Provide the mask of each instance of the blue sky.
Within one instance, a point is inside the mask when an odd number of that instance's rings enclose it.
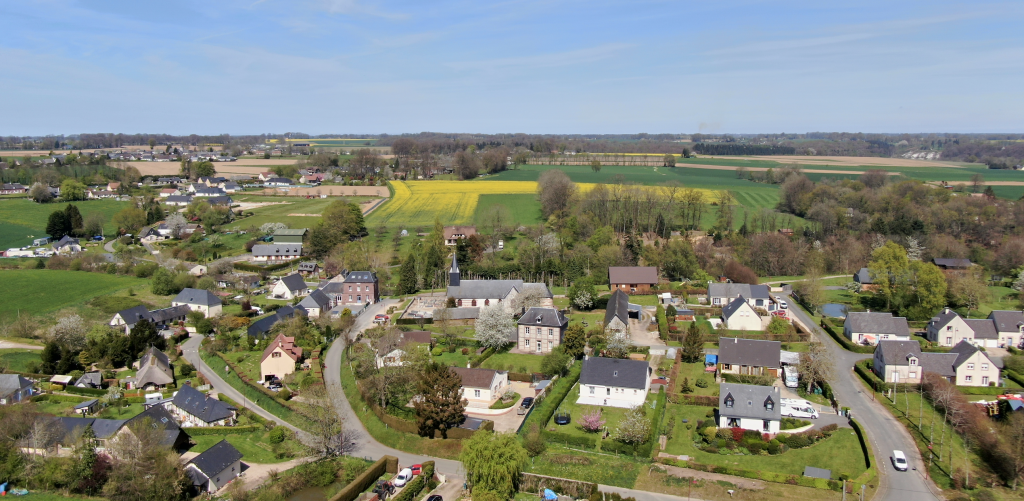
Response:
[[[442,131],[498,133],[773,132],[839,131],[864,132],[1024,132],[1024,4],[929,1],[828,2],[814,1],[507,1],[503,2],[326,0],[168,1],[51,1],[0,3],[0,135],[25,135],[87,132],[246,133],[301,131],[314,134]]]

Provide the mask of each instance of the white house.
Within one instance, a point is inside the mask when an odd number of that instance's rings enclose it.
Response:
[[[325,293],[320,288],[310,291],[309,295],[302,299],[298,306],[306,310],[307,316],[313,318],[318,318],[322,315],[329,313],[335,302]]]
[[[78,239],[66,235],[58,241],[52,244],[52,247],[55,252],[59,254],[74,254],[82,251],[82,248]]]
[[[873,355],[873,370],[878,377],[890,383],[920,383],[924,373],[934,373],[959,386],[986,386],[999,384],[999,367],[982,351],[967,339],[963,339],[947,353],[936,353],[922,352],[919,343],[912,341],[880,341]]]
[[[742,295],[734,299],[722,308],[722,319],[729,330],[758,331],[762,331],[762,323],[761,318],[754,308]]]
[[[207,318],[218,316],[222,313],[222,302],[218,297],[208,290],[201,289],[185,288],[172,301],[172,306],[186,305],[193,311],[199,311],[204,313]]]
[[[1017,310],[1009,311],[1000,310],[991,312],[988,318],[994,322],[998,338],[998,345],[1001,347],[1011,346],[1019,348],[1024,340],[1021,333],[1024,332],[1024,312]]]
[[[719,428],[740,428],[774,435],[780,431],[781,421],[781,397],[780,388],[773,386],[764,386],[728,383],[720,384],[719,418]]]
[[[487,407],[503,395],[509,387],[508,372],[490,369],[451,367],[450,369],[462,378],[461,396],[469,402],[469,407]]]
[[[624,408],[631,408],[644,403],[649,389],[652,370],[646,361],[597,357],[591,357],[583,361],[579,382],[580,394],[576,404],[593,405]]]
[[[897,340],[908,341],[912,339],[906,317],[896,317],[887,312],[849,312],[844,323],[844,335],[854,343],[868,345],[875,345],[882,340]]]
[[[938,315],[930,320],[927,327],[927,337],[929,341],[935,342],[942,346],[951,347],[957,345],[960,341],[965,340],[972,344],[988,348],[1000,346],[998,333],[996,329],[996,322],[991,319],[964,319],[955,312],[948,308],[944,308]]]
[[[424,350],[429,350],[432,340],[432,336],[430,332],[426,331],[408,331],[402,333],[397,339],[387,344],[380,344],[384,339],[378,340],[378,344],[376,348],[376,364],[378,368],[398,366],[403,366],[409,362],[404,357],[415,347],[419,347]]]
[[[302,275],[296,273],[284,277],[279,280],[272,290],[271,295],[276,298],[290,300],[294,298],[306,295],[308,291],[308,287],[306,284]]]
[[[302,254],[302,244],[283,244],[275,243],[273,244],[257,244],[252,247],[252,255],[253,261],[262,262],[273,262],[284,261],[299,258]]]
[[[239,476],[242,470],[242,454],[226,440],[222,440],[205,451],[196,456],[186,464],[185,471],[200,492],[216,492]]]
[[[236,418],[236,408],[226,403],[202,393],[188,385],[182,385],[172,398],[163,402],[164,406],[183,427],[234,426]]]
[[[767,308],[770,301],[770,288],[766,285],[757,285],[737,283],[710,283],[708,289],[708,294],[709,302],[712,306],[723,307],[731,303],[733,299],[743,296],[750,305],[756,308]]]

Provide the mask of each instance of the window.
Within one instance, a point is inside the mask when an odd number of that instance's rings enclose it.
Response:
[[[350,286],[352,285],[348,286],[348,289],[351,293],[352,289],[352,286]]]
[[[713,304],[721,304],[721,298],[713,298]]]
[[[728,422],[728,427],[739,427],[740,425],[740,420],[737,418],[730,418]]]
[[[553,329],[549,328],[548,331],[549,338],[552,338],[553,336]]]
[[[908,374],[908,378],[911,379],[915,379],[917,376],[916,372],[909,372]]]
[[[525,340],[525,345],[527,348],[530,347],[530,340],[528,339]]]
[[[952,337],[947,337],[946,339],[946,343],[947,345],[951,345],[952,343]]]
[[[910,366],[916,366],[918,360],[915,358],[910,358],[909,363]]]
[[[723,364],[723,370],[731,370],[731,364]]]
[[[595,387],[591,386],[590,385],[589,391],[590,389],[590,394],[593,395],[595,394]]]
[[[351,295],[350,296],[349,294],[348,301],[352,301],[353,300],[353,296]]]
[[[281,356],[281,352],[277,351],[276,351],[272,353],[271,357],[274,358],[280,358]]]
[[[727,408],[732,408],[734,404],[734,399],[730,396],[728,396],[725,400],[725,404]]]
[[[972,382],[973,377],[971,375],[967,375],[966,377],[965,375],[965,381],[968,382]]]
[[[952,326],[947,326],[946,329],[948,331],[952,331]]]
[[[771,421],[769,420],[763,420],[763,431],[768,432],[770,431],[770,427]]]
[[[474,396],[476,397],[480,397],[481,395],[481,393],[479,389],[475,389],[477,390],[474,390]]]
[[[611,395],[611,390],[612,389],[608,388],[606,390],[606,395]]]
[[[528,335],[530,334],[530,327],[525,327],[525,334]]]
[[[457,305],[460,307],[463,306],[463,302],[462,299],[460,299],[457,301]]]
[[[553,343],[552,341],[548,341],[548,348],[550,351],[553,347]]]
[[[989,383],[989,377],[987,376],[983,376],[982,379],[982,384],[984,385],[988,385]]]
[[[536,343],[537,352],[541,352],[542,348],[542,344],[540,340],[539,339],[537,345]]]
[[[970,363],[966,365],[968,370],[973,370],[975,364],[971,363]]]
[[[357,295],[357,300],[358,302],[362,302],[362,300],[361,295]]]
[[[471,302],[471,306],[475,307],[476,305],[477,307],[477,300],[473,299]]]
[[[981,365],[981,370],[985,371],[989,370],[989,365],[986,363]]]
[[[765,409],[771,411],[769,410],[773,410],[774,406],[774,402],[770,399],[765,402]]]

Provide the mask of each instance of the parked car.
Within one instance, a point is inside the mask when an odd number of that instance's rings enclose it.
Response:
[[[893,463],[894,468],[899,471],[908,471],[908,463],[905,455],[902,451],[898,450],[894,450],[891,459]]]
[[[786,417],[803,418],[817,419],[819,416],[818,412],[809,401],[798,399],[793,399],[781,398],[781,415]]]
[[[420,475],[422,472],[422,465],[420,464],[415,464],[410,467],[410,469],[413,475]]]
[[[443,501],[443,500],[442,496],[438,495],[432,495],[428,497],[426,501]]]
[[[531,407],[534,401],[534,397],[526,397],[522,399],[521,403],[521,407],[525,409],[527,409]]]
[[[790,365],[783,366],[784,382],[785,386],[789,388],[797,388],[799,385],[799,375],[797,369]]]
[[[407,483],[413,478],[413,474],[411,468],[406,468],[401,470],[398,475],[394,478],[393,483],[396,487],[402,487]]]

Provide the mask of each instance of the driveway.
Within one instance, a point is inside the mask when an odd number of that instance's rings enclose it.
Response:
[[[23,349],[42,350],[44,346],[23,343],[0,340],[0,349]]]

